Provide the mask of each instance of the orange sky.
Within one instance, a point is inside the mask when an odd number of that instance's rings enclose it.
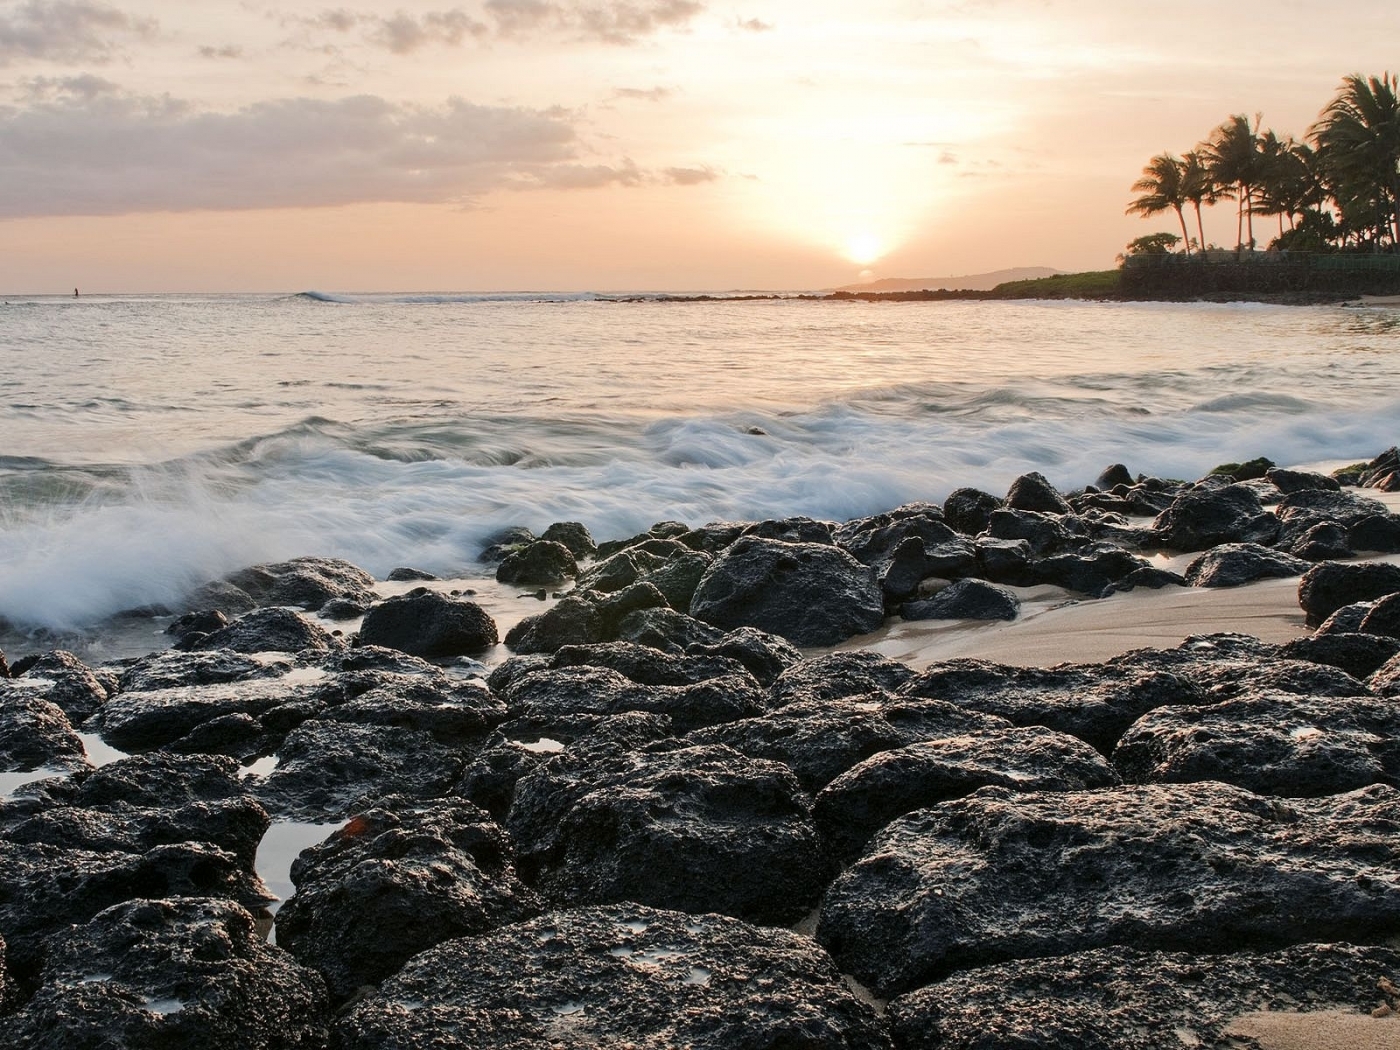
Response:
[[[1265,126],[1301,136],[1346,73],[1394,68],[1400,5],[1334,0],[1325,9],[1295,0],[1179,1],[1169,17],[1156,5],[1108,0],[738,0],[347,0],[346,6],[301,0],[0,0],[0,291],[192,291],[821,288],[874,276],[940,276],[1030,264],[1075,269],[1107,268],[1128,239],[1174,223],[1124,217],[1128,188],[1152,153],[1187,150],[1230,114],[1262,112]],[[1235,225],[1227,203],[1207,219],[1207,238],[1232,243]]]

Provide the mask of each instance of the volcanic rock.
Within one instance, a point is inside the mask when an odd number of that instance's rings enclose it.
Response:
[[[1219,488],[1197,485],[1178,495],[1169,507],[1158,516],[1154,523],[1164,545],[1179,551],[1205,550],[1223,543],[1272,543],[1279,533],[1280,523],[1275,515],[1264,510],[1259,498],[1251,489],[1239,484],[1232,484]]]
[[[424,588],[416,588],[406,594],[390,598],[371,607],[365,617],[356,644],[384,646],[422,657],[445,657],[479,652],[496,644],[499,639],[495,623],[475,602],[450,597]]]
[[[1262,579],[1300,576],[1311,567],[1306,561],[1255,543],[1225,543],[1217,546],[1202,554],[1191,562],[1185,573],[1186,583],[1191,586],[1220,588],[1237,586]]]
[[[1020,600],[1011,592],[981,580],[965,579],[955,582],[928,599],[905,602],[900,608],[901,617],[908,621],[943,619],[1014,620],[1019,614]]]
[[[1381,598],[1400,590],[1400,566],[1382,562],[1348,563],[1325,562],[1312,567],[1303,577],[1299,586],[1299,603],[1306,615],[1306,621],[1309,626],[1317,626],[1337,610],[1349,604]]]

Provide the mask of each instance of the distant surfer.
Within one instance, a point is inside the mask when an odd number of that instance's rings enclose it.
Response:
[[[74,292],[74,294],[73,292],[75,298],[79,297],[79,292],[78,288],[75,287]]]

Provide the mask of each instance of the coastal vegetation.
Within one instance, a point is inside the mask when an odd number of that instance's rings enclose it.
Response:
[[[1179,157],[1167,151],[1151,158],[1131,190],[1138,195],[1127,207],[1127,213],[1148,217],[1171,212],[1181,228],[1182,252],[1189,256],[1209,249],[1200,219],[1201,208],[1223,201],[1236,202],[1236,254],[1257,249],[1255,218],[1275,217],[1279,233],[1266,246],[1271,251],[1397,253],[1400,249],[1400,84],[1393,73],[1376,75],[1348,74],[1302,140],[1261,127],[1262,118],[1236,114],[1223,121],[1207,138]],[[1188,231],[1186,217],[1188,206],[1196,217],[1195,237]]]

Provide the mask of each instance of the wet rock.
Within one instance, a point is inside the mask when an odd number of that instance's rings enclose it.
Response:
[[[699,582],[713,561],[713,556],[700,552],[676,553],[661,567],[645,574],[639,582],[652,585],[660,592],[666,605],[683,612],[689,608]]]
[[[430,733],[438,742],[452,746],[469,747],[477,744],[506,717],[505,705],[479,680],[454,679],[440,673],[435,675],[410,675],[381,672],[367,672],[355,675],[343,675],[321,686],[317,695],[327,704],[317,715],[322,720],[381,726],[392,726]]]
[[[695,913],[718,912],[754,922],[784,926],[798,920],[814,906],[829,874],[809,812],[809,805],[790,769],[778,763],[747,757],[727,747],[654,745],[641,751],[605,746],[566,751],[519,781],[507,823],[517,849],[517,868],[550,902],[571,906],[629,901]]]
[[[629,641],[665,651],[683,651],[695,644],[715,645],[726,633],[684,613],[668,608],[649,608],[631,612],[620,621],[617,632],[620,640]]]
[[[541,536],[542,540],[560,543],[567,547],[577,560],[594,556],[598,550],[597,545],[587,527],[579,522],[569,521],[567,522],[556,522],[550,525]]]
[[[384,646],[422,657],[443,657],[475,653],[496,645],[499,639],[495,622],[474,602],[454,598],[423,588],[417,588],[404,595],[393,597],[371,607],[365,617],[356,644]]]
[[[794,772],[805,791],[815,793],[850,768],[877,753],[918,742],[987,729],[1010,727],[1003,719],[967,710],[943,701],[909,700],[878,691],[864,694],[791,703],[767,714],[693,732],[686,737],[688,743],[721,744],[751,756],[781,762]]]
[[[482,937],[449,941],[419,956],[337,1025],[336,1050],[514,1050],[550,1046],[624,1046],[642,1050],[730,1050],[762,1047],[813,1050],[886,1050],[890,1043],[873,1011],[847,989],[826,955],[807,938],[782,929],[762,929],[719,915],[693,916],[625,904],[553,913]]]
[[[1118,781],[1108,763],[1098,752],[1076,738],[1039,727],[1016,728],[1004,726],[926,740],[880,752],[852,767],[826,785],[814,799],[813,818],[831,848],[845,861],[856,856],[872,836],[892,820],[907,813],[964,796],[984,786],[996,786],[1015,791],[1073,791],[1112,786]]]
[[[986,531],[987,538],[1006,541],[1024,541],[1029,544],[1033,558],[1040,558],[1083,541],[1070,532],[1066,524],[1067,519],[1046,513],[1024,510],[1000,509],[992,512]],[[979,539],[979,552],[982,545]]]
[[[740,662],[725,657],[693,655],[671,655],[630,642],[609,642],[586,646],[565,646],[555,652],[545,665],[549,669],[584,666],[609,668],[642,685],[690,685],[716,678],[735,675],[747,677],[748,673]]]
[[[185,596],[180,605],[180,609],[185,612],[202,612],[217,611],[228,619],[256,609],[259,604],[243,589],[225,581],[217,580],[203,584]]]
[[[1316,637],[1339,633],[1358,633],[1365,617],[1375,605],[1375,601],[1364,601],[1343,606],[1332,613],[1314,632]]]
[[[1313,489],[1296,491],[1284,497],[1278,505],[1276,512],[1281,521],[1293,527],[1301,523],[1315,524],[1333,522],[1348,527],[1368,518],[1387,513],[1387,507],[1380,501],[1361,496],[1352,491]]]
[[[205,898],[137,899],[108,908],[85,923],[57,934],[37,993],[21,1012],[8,1020],[8,1045],[17,1050],[68,1047],[198,1047],[210,1050],[298,1050],[323,1045],[330,1018],[324,985],[318,975],[296,964],[288,954],[264,942],[247,911],[230,901]]]
[[[514,550],[533,542],[538,539],[531,530],[523,526],[511,526],[500,530],[488,537],[478,559],[482,563],[497,563]]]
[[[498,565],[496,576],[498,582],[510,585],[533,585],[556,586],[577,576],[578,570],[574,555],[566,545],[551,540],[541,539],[509,554]]]
[[[1135,481],[1124,464],[1115,463],[1106,468],[1099,474],[1094,482],[1094,487],[1101,490],[1111,489],[1119,485],[1131,487]]]
[[[1184,574],[1188,586],[1221,588],[1239,586],[1256,580],[1300,576],[1311,567],[1306,561],[1258,544],[1246,543],[1242,544],[1222,544],[1204,553],[1191,562]]]
[[[950,493],[943,505],[944,520],[955,530],[967,536],[976,536],[986,530],[992,512],[1004,506],[1003,500],[989,493],[971,488],[959,488]]]
[[[743,627],[728,632],[712,643],[697,641],[690,643],[684,651],[690,656],[711,656],[735,660],[749,672],[761,686],[768,687],[788,668],[798,663],[802,658],[800,651],[783,639],[773,634],[748,627]]]
[[[1248,543],[1271,544],[1278,535],[1281,524],[1275,515],[1264,510],[1258,496],[1246,486],[1233,484],[1220,488],[1195,486],[1178,495],[1169,507],[1158,516],[1153,525],[1165,546],[1180,551],[1206,550],[1224,543]]]
[[[873,566],[889,558],[896,549],[911,539],[919,539],[925,548],[934,549],[944,545],[966,542],[944,522],[941,510],[934,505],[918,504],[899,508],[892,512],[851,520],[837,527],[832,536],[833,541],[863,564]]]
[[[414,582],[418,581],[427,582],[436,581],[440,578],[431,572],[411,567],[396,567],[387,574],[386,580],[390,582]]]
[[[1100,542],[1094,542],[1073,551],[1047,557],[1031,566],[1036,582],[1051,584],[1096,597],[1106,596],[1115,590],[1119,582],[1152,567],[1145,561],[1111,544]]]
[[[900,615],[908,621],[945,619],[1014,620],[1019,615],[1020,601],[1014,593],[981,580],[963,579],[953,583],[928,599],[905,602],[900,608]]]
[[[248,874],[234,855],[204,842],[157,846],[143,853],[66,849],[41,843],[16,843],[0,840],[0,929],[4,930],[11,972],[22,984],[35,985],[50,937],[72,925],[86,922],[104,909],[121,902],[149,896],[219,897],[257,910],[272,898],[259,878]]]
[[[687,685],[661,686],[639,684],[608,668],[577,666],[535,671],[514,680],[502,693],[512,720],[525,720],[543,729],[572,715],[606,716],[631,711],[650,712],[671,718],[678,732],[760,714],[771,704],[750,675],[726,675]]]
[[[1280,652],[1285,658],[1329,665],[1338,668],[1356,679],[1363,681],[1400,651],[1400,639],[1356,632],[1319,633],[1313,637],[1298,639],[1283,646]]]
[[[1132,948],[1098,949],[1047,960],[1020,960],[961,973],[892,1001],[888,1014],[895,1043],[903,1050],[990,1050],[1014,1047],[1018,1050],[1160,1050],[1166,1046],[1224,1048],[1245,1044],[1239,1021],[1258,1010],[1288,1014],[1336,1009],[1352,1016],[1369,1014],[1377,1001],[1379,983],[1400,970],[1400,954],[1393,948],[1311,943],[1264,954],[1197,955],[1142,952]],[[1377,1039],[1388,1038],[1388,1029],[1377,1028]]]
[[[1015,479],[1012,483],[1005,499],[1005,505],[1011,509],[1059,514],[1072,514],[1072,508],[1054,486],[1040,472],[1030,472]]]
[[[688,547],[678,541],[649,539],[636,546],[624,548],[604,558],[600,552],[601,560],[580,574],[577,584],[578,590],[592,590],[604,593],[611,593],[638,582],[650,573],[662,569],[672,557],[692,553]]]
[[[719,555],[701,580],[690,609],[690,615],[724,629],[751,626],[780,635],[796,645],[831,645],[857,634],[873,631],[883,623],[883,595],[872,571],[835,546],[742,537]]]
[[[1338,491],[1341,487],[1335,478],[1315,472],[1295,470],[1273,467],[1266,472],[1265,478],[1285,495],[1308,490],[1317,490]]]
[[[550,653],[565,645],[576,644],[592,644],[604,640],[604,634],[597,610],[591,603],[576,595],[568,595],[543,614],[523,619],[506,633],[505,644],[514,652],[520,654]]]
[[[1243,482],[1265,478],[1269,470],[1275,467],[1274,462],[1265,457],[1258,457],[1241,463],[1229,463],[1216,466],[1206,478],[1217,477],[1238,482]]]
[[[1400,591],[1400,566],[1379,562],[1353,563],[1324,562],[1311,568],[1303,577],[1299,586],[1299,603],[1306,615],[1307,625],[1316,627],[1338,609],[1357,602],[1373,600]]]
[[[1186,586],[1185,576],[1154,566],[1137,569],[1113,583],[1107,593],[1129,592],[1138,588],[1161,589],[1170,586]]]
[[[1343,697],[1365,695],[1367,691],[1363,684],[1339,668],[1285,658],[1278,647],[1246,635],[1217,634],[1191,637],[1173,650],[1148,649],[1136,650],[1114,658],[1107,665],[1120,669],[1171,673],[1190,683],[1205,704],[1262,691],[1274,691],[1300,695]]]
[[[63,711],[40,694],[22,687],[15,687],[7,680],[0,680],[0,772],[27,772],[45,768],[59,771],[80,768],[87,764],[84,746]]]
[[[1352,550],[1360,552],[1393,553],[1400,553],[1400,515],[1386,514],[1368,517],[1354,523],[1347,528],[1347,544]]]
[[[79,725],[99,709],[107,700],[108,692],[92,671],[71,653],[63,650],[53,650],[42,654],[24,664],[22,671],[16,669],[12,681],[14,686],[36,690],[48,701],[61,709],[74,725]]]
[[[1288,552],[1296,557],[1312,562],[1351,558],[1354,553],[1349,544],[1347,530],[1334,522],[1324,522],[1312,526],[1288,546]]]
[[[833,699],[884,690],[897,691],[915,676],[915,672],[905,665],[868,650],[853,650],[826,654],[804,660],[789,667],[775,681],[770,689],[773,704],[778,707],[799,701]]]
[[[932,665],[899,689],[903,695],[947,700],[969,710],[996,715],[1018,726],[1042,726],[1079,738],[1107,755],[1123,732],[1145,712],[1169,704],[1187,704],[1207,702],[1205,692],[1182,676],[1157,669],[1113,668],[1102,665],[1063,665],[1049,669],[1016,667],[978,660],[954,660]]]
[[[267,814],[239,780],[237,764],[224,757],[156,754],[126,758],[64,780],[51,782],[23,800],[0,805],[0,837],[15,843],[49,845],[69,850],[116,851],[139,854],[159,846],[186,843],[211,843],[235,857],[247,877],[253,877],[256,850],[270,822]]]
[[[386,796],[400,794],[422,799],[444,796],[460,778],[471,752],[436,740],[431,732],[400,727],[314,720],[303,724],[289,734],[277,752],[278,764],[265,778],[249,777],[249,784],[269,812],[282,817],[313,822],[342,819],[371,806]]]
[[[164,633],[172,637],[177,647],[186,648],[228,625],[230,619],[221,611],[215,609],[188,613],[177,618],[167,626]]]
[[[122,672],[119,681],[119,692],[147,692],[155,690],[280,677],[292,668],[291,661],[267,661],[230,650],[202,651],[164,650],[139,658]]]
[[[802,516],[795,516],[784,519],[770,519],[753,523],[745,527],[741,535],[767,540],[789,543],[828,545],[834,543],[832,534],[835,527],[833,523]]]
[[[1019,586],[1029,586],[1034,584],[1036,578],[1032,568],[1033,552],[1030,542],[1025,539],[1000,539],[984,536],[977,539],[975,547],[982,576],[993,582]]]
[[[375,597],[373,591],[376,581],[372,575],[345,561],[327,558],[302,557],[283,562],[256,565],[228,575],[224,580],[251,596],[259,606],[295,606],[307,611],[319,608],[332,598],[345,597],[372,603]]]
[[[260,679],[204,685],[118,693],[86,727],[97,731],[105,742],[125,752],[135,753],[159,748],[178,751],[199,750],[198,746],[187,746],[187,738],[208,723],[232,717],[249,732],[233,742],[232,752],[240,755],[255,753],[261,743],[261,718],[273,709],[308,704],[311,712],[321,709],[310,684],[289,684],[276,679]]]
[[[716,554],[736,540],[752,522],[712,522],[675,537],[689,548],[711,554]]]
[[[589,591],[582,596],[592,604],[597,616],[597,621],[602,641],[615,637],[621,622],[632,613],[646,609],[667,607],[666,598],[658,588],[650,582],[643,580],[607,594]]]
[[[1234,784],[1258,793],[1287,797],[1308,797],[1337,794],[1376,783],[1396,783],[1400,776],[1400,713],[1392,703],[1374,698],[1320,698],[1267,693],[1203,707],[1165,707],[1146,714],[1124,734],[1113,754],[1113,763],[1125,780],[1134,783],[1180,783],[1211,780]]]
[[[320,844],[303,851],[290,870],[297,891],[276,914],[277,943],[301,963],[323,974],[334,1000],[348,999],[361,985],[377,985],[419,952],[451,938],[483,933],[539,912],[539,900],[515,876],[509,839],[484,811],[463,800],[420,801],[393,797],[355,818]]]
[[[1392,658],[1388,661],[1369,678],[1367,683],[1370,689],[1379,696],[1394,697],[1400,696],[1400,656]]]
[[[1379,599],[1367,613],[1360,625],[1360,630],[1366,633],[1400,639],[1400,591]]]
[[[1217,782],[1060,793],[1014,793],[995,787],[899,818],[878,835],[861,861],[836,880],[824,900],[817,936],[845,970],[885,995],[903,992],[961,969],[1120,945],[1151,949],[1187,944],[1203,952],[1270,948],[1317,939],[1375,938],[1400,927],[1400,888],[1392,877],[1400,852],[1393,830],[1400,813],[1400,791],[1384,785],[1320,799],[1283,801]]]
[[[338,598],[330,600],[318,610],[316,615],[320,619],[335,622],[343,622],[363,617],[371,606],[350,599]]]
[[[1378,456],[1363,468],[1357,480],[1359,486],[1371,488],[1378,488],[1384,491],[1395,491],[1385,486],[1388,480],[1400,470],[1400,448],[1392,447]]]
[[[284,652],[295,653],[310,649],[323,651],[334,648],[337,643],[328,632],[289,609],[278,607],[257,609],[242,615],[225,627],[206,636],[194,644],[193,648],[205,651],[226,649],[241,653]]]
[[[959,538],[929,550],[921,538],[910,537],[899,544],[889,556],[874,565],[877,579],[887,603],[892,605],[912,597],[918,592],[921,582],[930,577],[943,579],[967,576],[977,573],[978,564],[975,549],[969,541]]]

